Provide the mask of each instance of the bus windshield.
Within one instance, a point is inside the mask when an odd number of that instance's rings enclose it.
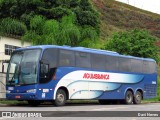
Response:
[[[13,54],[10,61],[7,74],[7,85],[22,85],[33,84],[37,83],[38,64],[39,59],[41,51],[40,49],[36,49],[34,50],[30,50],[18,51],[14,53]]]

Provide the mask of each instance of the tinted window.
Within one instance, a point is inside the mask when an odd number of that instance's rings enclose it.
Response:
[[[106,56],[106,69],[109,70],[113,70],[118,71],[118,57],[114,56]]]
[[[131,72],[135,72],[139,73],[137,72],[142,73],[143,63],[143,61],[141,60],[135,59],[131,59]]]
[[[76,66],[79,67],[90,68],[91,66],[90,58],[90,54],[88,53],[81,52],[77,52],[75,53],[76,57]]]
[[[74,51],[62,50],[60,50],[59,61],[59,66],[75,66],[75,58]]]
[[[56,71],[57,63],[58,50],[56,49],[46,49],[43,54],[42,58],[41,62],[42,61],[41,65],[41,75],[40,83],[46,83],[50,81],[53,77]],[[43,67],[42,66],[47,66],[48,64],[48,73],[44,73],[42,73],[42,71],[45,71],[43,69],[45,68]],[[45,76],[42,74],[46,74],[44,75],[48,77],[45,77],[43,77]]]
[[[119,71],[124,72],[130,72],[131,70],[131,60],[128,58],[119,57],[119,61],[118,59],[119,63]]]
[[[156,63],[154,62],[147,61],[143,61],[143,73],[149,73],[147,74],[154,73],[155,73],[157,68],[156,67]]]
[[[149,62],[150,73],[156,73],[157,71],[157,67],[155,62]]]
[[[91,60],[92,68],[97,69],[103,69],[104,71],[105,67],[105,56],[103,55],[95,54],[91,54]]]
[[[42,59],[43,60],[48,63],[49,63],[49,67],[52,68],[57,67],[57,54],[58,50],[56,49],[46,49],[43,54]]]

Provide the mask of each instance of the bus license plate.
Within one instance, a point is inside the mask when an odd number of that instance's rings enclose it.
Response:
[[[16,99],[22,98],[19,96],[15,96]]]

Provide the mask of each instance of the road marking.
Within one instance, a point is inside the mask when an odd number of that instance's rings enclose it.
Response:
[[[129,108],[127,107],[117,107],[113,108],[103,108],[93,109],[90,111],[98,111],[111,110],[124,108]]]

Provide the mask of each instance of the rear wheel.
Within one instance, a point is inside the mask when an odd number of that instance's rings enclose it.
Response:
[[[142,99],[142,95],[140,91],[137,91],[134,97],[133,103],[136,104],[140,104]]]
[[[125,97],[125,104],[132,104],[133,102],[133,93],[131,91],[127,91]]]
[[[58,89],[56,95],[56,100],[55,98],[54,104],[57,106],[61,106],[65,105],[66,101],[66,94],[64,90],[62,89]]]

